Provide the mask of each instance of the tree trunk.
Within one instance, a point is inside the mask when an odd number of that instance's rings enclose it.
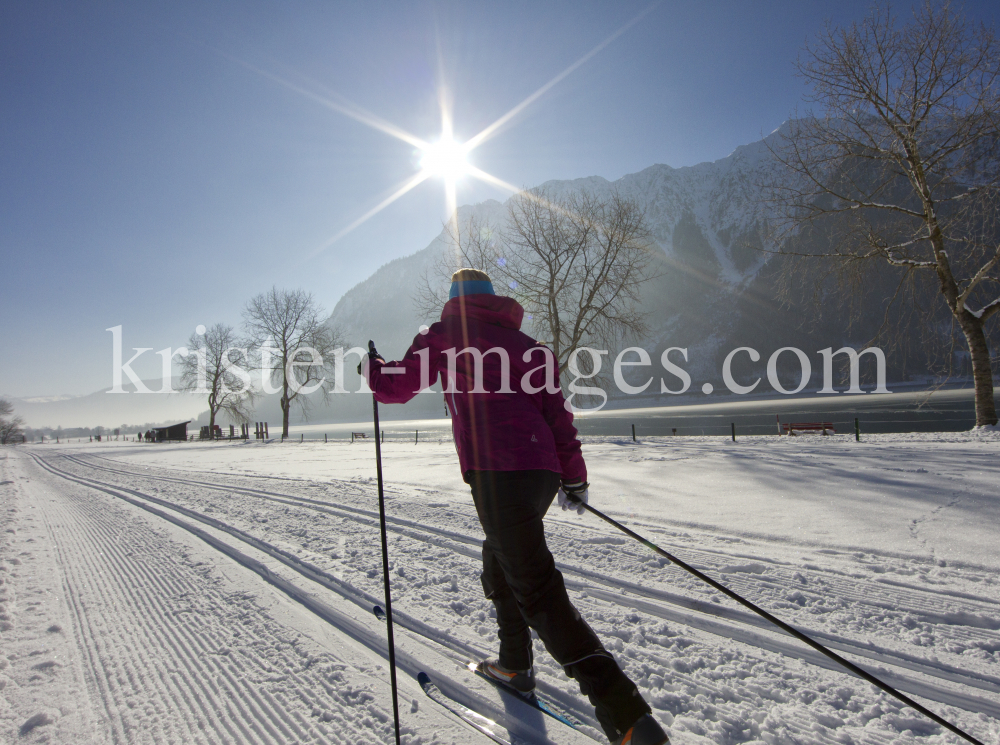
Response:
[[[214,439],[214,430],[216,411],[214,407],[210,407],[210,412],[209,435],[209,439]]]
[[[287,438],[289,433],[289,421],[290,401],[287,396],[287,388],[283,393],[281,401],[281,406],[283,414],[283,418],[282,439]]]
[[[976,426],[996,425],[998,421],[994,396],[993,375],[989,350],[986,340],[981,319],[971,316],[960,320],[961,327],[966,338],[972,363],[975,391]]]

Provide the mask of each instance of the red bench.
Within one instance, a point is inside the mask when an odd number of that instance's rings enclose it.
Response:
[[[790,436],[800,433],[819,433],[825,436],[829,434],[837,434],[831,422],[807,422],[805,423],[787,423],[782,425],[785,434]]]
[[[368,439],[368,435],[363,432],[352,432],[352,442],[357,439]]]

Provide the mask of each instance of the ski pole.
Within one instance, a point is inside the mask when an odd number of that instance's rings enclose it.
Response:
[[[391,598],[384,497],[380,445],[378,434],[380,430],[378,404],[373,391],[373,408],[375,440],[377,480],[380,520],[381,539],[386,619],[392,700],[395,732],[395,744],[399,745],[400,739],[397,687]],[[377,352],[373,341],[369,339],[369,361],[377,357]]]
[[[771,614],[683,561],[664,550],[597,509],[577,499],[574,495],[566,493],[570,500],[581,505],[588,511],[612,525],[671,562],[777,626],[786,632],[838,663],[883,691],[889,694],[949,730],[976,745],[985,745],[980,741],[897,690]]]

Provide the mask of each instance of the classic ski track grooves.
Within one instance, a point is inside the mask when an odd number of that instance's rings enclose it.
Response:
[[[650,614],[790,657],[798,658],[831,670],[842,670],[835,663],[800,644],[752,613],[649,588],[598,572],[559,563],[562,574],[575,575],[615,588],[615,593],[595,589],[588,583],[566,578],[567,587],[589,592],[591,596],[629,609],[638,608]],[[866,658],[875,662],[916,672],[925,677],[1000,695],[1000,678],[971,674],[950,666],[932,667],[910,656],[892,650],[874,649],[843,638],[803,628],[805,632],[833,649]],[[90,463],[81,457],[61,456],[81,466],[122,476],[177,483],[220,491],[232,492],[337,515],[369,525],[375,525],[376,513],[306,497],[170,476],[154,475]],[[874,669],[875,673],[906,692],[971,711],[982,711],[1000,719],[1000,704],[965,692],[939,688],[921,679],[913,679],[892,670]],[[394,532],[426,542],[428,534],[458,542],[466,546],[432,542],[478,561],[480,554],[480,540],[454,531],[423,525],[418,526],[405,519],[386,517]],[[877,601],[857,590],[853,584],[841,581],[837,589],[852,602],[889,608],[889,603]],[[738,574],[729,574],[724,581],[737,591],[751,596],[762,585],[775,585],[767,581],[750,582]],[[913,612],[938,616],[925,594],[905,588]],[[428,637],[426,625],[419,621],[403,616],[403,626]],[[477,650],[452,639],[451,649],[460,654],[480,654]],[[356,604],[379,602],[357,590],[364,599],[338,591]],[[545,691],[570,706],[574,703],[560,690]],[[985,636],[980,629],[962,629],[960,636]],[[622,601],[621,592],[624,588],[632,595],[658,601],[653,603],[631,597]],[[749,626],[768,632],[765,636],[745,628]],[[328,573],[309,567],[330,580]],[[289,564],[309,579],[317,579]],[[552,543],[558,543],[560,539],[549,536]],[[105,485],[135,493],[123,487]],[[303,563],[294,556],[292,562]]]
[[[1000,603],[989,599],[975,598],[959,593],[931,592],[899,582],[880,580],[895,588],[908,605],[878,600],[835,572],[828,572],[824,577],[831,595],[876,608],[914,613],[933,617],[941,615],[931,604],[928,596],[947,595],[967,605],[970,612],[996,612],[995,608],[982,607]],[[82,466],[123,476],[178,483],[221,491],[239,493],[320,511],[333,510],[336,514],[355,519],[368,517],[377,520],[378,513],[295,495],[171,476],[156,476],[140,471],[95,464],[76,456],[64,455],[66,459]],[[481,540],[461,533],[425,525],[416,525],[408,520],[387,516],[387,520],[400,528],[399,533],[406,535],[428,533],[467,544],[479,551]],[[751,592],[761,588],[788,589],[775,578],[752,578],[735,572],[727,577],[726,583],[739,592]],[[719,611],[705,604],[665,592],[658,592],[633,583],[626,583],[630,591],[656,599],[676,603],[679,599],[702,607],[690,608],[714,614]],[[609,578],[597,572],[560,564],[560,571],[579,574],[612,586],[617,589],[623,585],[620,577]],[[710,559],[718,559],[719,553],[706,549],[686,549],[693,565],[701,569],[712,569]],[[955,633],[988,640],[993,638],[982,629],[960,626]],[[756,616],[733,608],[734,617],[742,613],[755,624],[768,625]],[[555,545],[565,541],[559,535],[552,535],[547,539]],[[621,550],[635,556],[630,543],[625,543]],[[91,456],[120,465],[112,459]],[[356,488],[354,482],[341,482]],[[809,632],[821,636],[823,632]],[[841,641],[851,645],[850,639]],[[728,609],[722,609],[723,614],[728,614]],[[249,478],[244,476],[231,476],[235,478]],[[702,586],[691,580],[697,588]],[[832,637],[827,637],[833,642],[838,641]],[[753,561],[762,562],[758,556]]]
[[[260,636],[252,622],[259,613],[257,607],[233,608],[233,594],[220,592],[209,579],[213,569],[199,570],[199,565],[176,561],[176,553],[149,550],[158,531],[143,520],[96,499],[49,500],[45,522],[62,567],[65,596],[86,661],[88,684],[104,707],[104,725],[111,743],[260,743],[264,745],[330,742],[330,735],[312,715],[317,709],[338,711],[351,721],[371,716],[367,709],[339,697],[318,669],[303,674],[303,660],[286,640]],[[195,608],[189,614],[167,601],[190,596],[201,606],[227,613],[224,628],[239,628],[241,645],[268,652],[261,661],[231,651],[211,623],[199,623]],[[110,485],[107,491],[34,458],[43,470],[86,488],[97,488],[106,494],[122,489]],[[294,681],[291,691],[258,684],[276,678]],[[184,614],[183,622],[164,622],[163,618]],[[127,612],[129,623],[114,623]]]
[[[66,598],[83,640],[95,687],[106,708],[107,724],[114,743],[151,741],[259,743],[277,745],[288,742],[320,742],[326,738],[297,711],[289,711],[282,703],[254,690],[229,661],[207,662],[218,652],[207,645],[213,635],[193,633],[186,623],[161,623],[156,620],[171,612],[161,598],[177,596],[185,592],[196,593],[214,603],[226,603],[217,590],[195,583],[166,556],[145,552],[139,561],[130,559],[121,546],[122,531],[112,531],[111,525],[122,513],[109,514],[105,507],[78,501],[70,507],[53,503],[47,525],[54,538],[58,527],[58,540],[53,540],[66,576]],[[169,702],[173,717],[166,720],[170,728],[156,736],[125,717],[134,705],[128,692],[143,691],[141,709],[154,708],[154,721],[159,720],[161,702]],[[132,611],[129,623],[113,628],[99,608],[86,608],[80,596],[99,597],[102,605],[119,609],[119,597]],[[145,531],[149,528],[136,522],[128,529]],[[209,725],[204,732],[198,720]]]
[[[338,594],[367,612],[381,600],[266,542],[212,517],[206,516],[158,497],[154,497],[135,490],[62,472],[46,462],[42,467],[46,467],[55,475],[83,482],[91,482],[99,488],[122,492],[181,513],[187,517],[198,520],[218,530],[224,531],[268,555],[307,578]],[[394,614],[395,623],[416,633],[439,643],[447,635],[398,610]],[[453,639],[447,639],[447,646],[454,652],[456,661],[462,661],[471,656],[482,656],[482,650]]]
[[[201,530],[163,512],[158,508],[166,508],[221,530],[265,552],[286,566],[353,602],[370,613],[372,599],[361,591],[237,529],[162,499],[127,488],[62,471],[40,456],[31,454],[36,463],[50,474],[121,499],[196,535],[216,549],[259,574],[275,587],[342,632],[363,644],[381,657],[387,656],[382,638],[286,581],[272,575],[266,567],[232,549],[224,551],[220,541]],[[227,676],[230,683],[223,692],[239,705],[240,695],[248,696],[256,706],[243,707],[231,719],[241,731],[232,741],[272,744],[313,741],[312,732],[308,738],[292,719],[275,717],[272,702],[265,702],[249,687],[233,676]],[[429,627],[419,621],[395,611],[397,624],[451,651],[453,660],[461,666],[470,655],[481,657],[484,652]],[[496,721],[503,722],[518,743],[536,742],[538,734],[520,727],[518,720],[505,717],[503,709],[486,708]],[[414,678],[425,665],[402,649],[397,648],[397,667]],[[470,696],[477,701],[482,699],[439,675],[437,681],[444,694],[457,701]],[[569,706],[583,721],[595,724],[588,708],[578,699],[570,699]],[[198,680],[209,677],[192,655],[191,661],[183,661],[191,678]],[[112,711],[119,709],[112,687],[97,684],[113,718]],[[168,686],[162,685],[157,689],[186,704],[179,709],[192,710],[192,701]],[[131,591],[130,583],[142,579],[132,570],[123,573],[125,591]],[[169,639],[166,644],[157,644],[181,654],[189,649],[183,644],[171,644]],[[106,529],[94,544],[114,543],[115,537]],[[97,636],[92,632],[85,634],[88,648],[98,649]],[[88,565],[82,576],[95,572],[100,576],[100,568]],[[115,742],[133,742],[119,725],[116,735],[121,731],[124,737]],[[115,546],[116,564],[120,569],[124,560]],[[253,732],[249,732],[241,723],[247,719],[252,723]],[[157,629],[155,625],[145,634],[156,638]],[[205,654],[212,654],[197,640],[193,640]],[[276,722],[282,733],[275,732],[268,722]],[[297,687],[300,692],[312,684],[303,682]],[[154,583],[162,586],[162,578],[156,576]],[[186,737],[179,742],[193,742],[197,740]],[[205,595],[203,588],[189,588]],[[106,672],[104,678],[111,680],[110,672]],[[289,727],[295,734],[284,734]],[[301,724],[308,727],[309,723],[301,719]]]

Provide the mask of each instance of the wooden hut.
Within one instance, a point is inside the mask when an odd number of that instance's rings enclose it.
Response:
[[[155,435],[156,442],[173,441],[187,441],[187,426],[191,420],[181,423],[164,427],[152,428]]]

